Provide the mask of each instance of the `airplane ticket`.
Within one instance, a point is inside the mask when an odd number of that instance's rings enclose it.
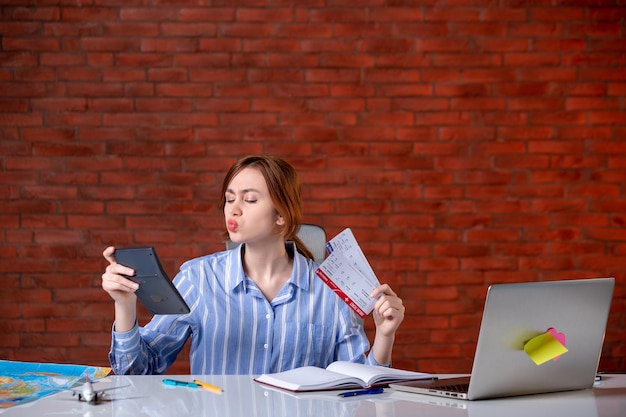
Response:
[[[347,228],[326,244],[329,255],[316,271],[317,275],[345,302],[361,317],[368,315],[372,310],[376,300],[368,295],[380,285],[379,281],[358,244],[351,230]]]

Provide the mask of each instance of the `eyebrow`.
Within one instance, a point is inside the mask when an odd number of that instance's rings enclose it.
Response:
[[[260,193],[260,191],[256,189],[252,188],[247,188],[249,189],[244,189],[239,192],[243,194],[250,192],[255,192]],[[236,192],[230,188],[229,188],[225,191],[228,193],[236,194]]]

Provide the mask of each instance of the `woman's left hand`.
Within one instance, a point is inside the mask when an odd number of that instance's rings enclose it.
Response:
[[[404,318],[405,308],[402,301],[390,287],[387,283],[376,288],[370,295],[373,298],[377,298],[373,311],[373,317],[377,332],[386,337],[393,336]]]

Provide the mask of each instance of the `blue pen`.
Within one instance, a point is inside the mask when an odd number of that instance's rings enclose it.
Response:
[[[373,387],[375,388],[371,388],[353,391],[346,392],[338,394],[338,396],[343,397],[349,397],[361,395],[378,394],[383,393],[383,390],[384,391],[382,387]]]
[[[163,379],[163,383],[166,385],[173,386],[183,386],[193,388],[198,388],[201,386],[197,384],[192,382],[183,381],[171,379]]]

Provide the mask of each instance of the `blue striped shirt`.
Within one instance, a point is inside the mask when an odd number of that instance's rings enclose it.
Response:
[[[307,365],[325,367],[334,361],[345,360],[376,365],[373,355],[366,355],[370,345],[363,328],[363,321],[315,275],[316,263],[296,252],[290,242],[286,247],[292,255],[295,251],[292,275],[273,300],[268,301],[253,281],[244,274],[240,247],[194,259],[184,263],[173,282],[190,307],[190,313],[183,315],[157,315],[144,327],[136,326],[125,334],[113,331],[112,344],[109,358],[115,374],[162,374],[169,368],[190,336],[190,370],[192,374],[258,374],[282,371]]]

